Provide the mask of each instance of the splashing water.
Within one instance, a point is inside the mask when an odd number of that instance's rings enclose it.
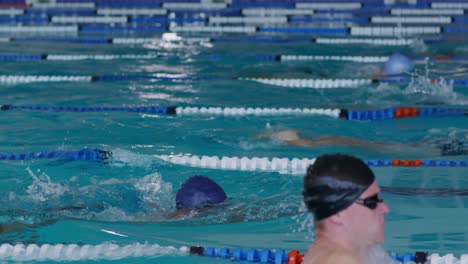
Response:
[[[293,233],[297,233],[304,232],[307,234],[305,238],[307,240],[315,240],[314,225],[314,219],[311,213],[309,213],[304,203],[302,202],[298,212],[302,213],[291,217],[296,222],[298,227],[292,230]]]
[[[151,205],[151,211],[157,210],[158,211],[168,211],[174,209],[174,199],[172,194],[173,188],[171,183],[164,182],[160,174],[156,173],[147,175],[138,181],[134,184],[135,189],[139,191],[140,199],[146,203]]]
[[[396,264],[396,262],[392,260],[387,252],[383,249],[381,245],[377,245],[373,247],[372,247],[367,257],[367,262],[366,260],[365,264],[374,264],[378,263],[387,264]]]
[[[417,52],[422,53],[427,52],[429,48],[428,45],[425,44],[423,39],[416,39],[413,41],[412,42],[410,46],[410,49],[414,51],[412,52],[419,53]]]
[[[111,165],[114,166],[118,167],[122,167],[126,165],[132,166],[149,168],[151,164],[156,160],[149,155],[139,154],[127,150],[121,149],[115,149],[113,150],[112,151],[112,157],[113,157]]]
[[[299,211],[303,213],[303,214],[293,216],[292,218],[297,224],[297,228],[291,231],[294,233],[297,233],[306,231],[307,235],[305,238],[307,240],[314,241],[316,237],[314,231],[314,219],[311,213],[309,213],[304,203],[301,203],[301,207],[300,207]],[[396,264],[390,257],[388,253],[383,249],[381,245],[377,245],[372,247],[367,257],[365,264],[377,264],[375,263],[384,264]]]
[[[128,179],[124,180],[112,178],[77,188],[64,184],[55,183],[51,180],[50,176],[44,173],[38,175],[29,168],[26,169],[33,179],[33,183],[26,188],[27,196],[23,197],[18,195],[10,195],[9,199],[13,198],[17,200],[21,199],[25,202],[41,205],[47,201],[47,210],[48,214],[56,216],[82,219],[106,221],[140,221],[139,216],[145,212],[156,212],[161,215],[172,210],[174,206],[173,201],[172,184],[164,182],[158,173],[154,173],[138,179]],[[35,219],[24,218],[20,222],[34,222]]]
[[[434,80],[429,78],[429,74],[431,69],[429,67],[429,62],[426,58],[424,71],[421,75],[416,71],[412,73],[411,80],[407,87],[403,90],[403,94],[407,95],[411,95],[415,94],[418,96],[422,96],[426,101],[430,101],[444,103],[464,105],[468,104],[468,99],[462,95],[455,92],[453,85],[453,81],[447,80],[443,77],[438,77],[440,78]]]
[[[42,202],[59,197],[69,190],[69,188],[65,186],[61,185],[57,183],[53,183],[50,178],[47,174],[43,173],[38,176],[33,173],[29,167],[26,169],[31,177],[33,178],[33,183],[27,187],[27,192],[33,200]]]
[[[468,142],[468,130],[466,129],[457,128],[453,127],[447,127],[449,128],[440,129],[434,128],[429,130],[427,135],[423,138],[423,141],[430,145],[437,146],[454,142]]]
[[[175,33],[164,33],[161,39],[156,39],[152,42],[143,44],[143,48],[154,50],[182,50],[186,53],[198,54],[201,48],[213,48],[213,44],[210,43],[208,38],[184,38],[180,36]]]
[[[453,82],[440,77],[436,80],[429,78],[429,71],[427,64],[426,62],[426,68],[424,73],[420,74],[416,72],[412,74],[409,84],[402,90],[399,86],[387,83],[382,83],[375,89],[371,90],[371,96],[368,96],[367,103],[374,105],[384,105],[393,106],[397,103],[401,104],[401,102],[416,102],[420,104],[439,104],[462,105],[468,105],[468,98],[462,94],[458,93],[454,91]]]
[[[119,208],[115,207],[110,207],[98,212],[91,212],[81,211],[77,212],[71,211],[62,211],[61,215],[79,219],[94,220],[110,222],[118,222],[125,221],[130,222],[135,220],[135,217],[126,213],[126,212]]]
[[[409,95],[416,94],[422,95],[425,99],[431,101],[435,101],[454,104],[461,104],[463,105],[468,103],[466,99],[461,98],[461,95],[454,92],[453,85],[453,81],[448,81],[441,77],[434,81],[430,79],[426,76],[416,76],[416,78],[411,78],[411,80],[407,87],[403,90],[403,94]]]

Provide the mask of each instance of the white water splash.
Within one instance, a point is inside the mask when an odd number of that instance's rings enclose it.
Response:
[[[423,138],[423,141],[427,143],[435,146],[456,141],[467,142],[468,140],[468,129],[465,129],[453,127],[448,127],[443,129],[437,128],[433,128],[429,130],[427,135]]]
[[[411,49],[416,53],[423,53],[428,51],[429,47],[424,42],[424,40],[420,39],[416,39],[411,43],[410,48]]]
[[[27,187],[27,192],[33,200],[42,202],[59,197],[66,192],[69,191],[69,188],[60,184],[52,182],[50,178],[47,174],[43,173],[38,176],[32,172],[30,168],[25,168],[33,179],[33,183]]]
[[[177,35],[177,33],[164,33],[161,39],[156,39],[151,42],[143,44],[143,48],[154,50],[183,50],[186,52],[199,53],[200,48],[211,48],[214,46],[208,38],[185,38],[181,36]],[[174,23],[170,23],[171,25]]]
[[[73,216],[79,218],[90,220],[95,220],[113,222],[125,221],[130,222],[135,220],[136,219],[132,216],[128,215],[126,212],[119,208],[115,207],[110,207],[98,212],[78,212],[78,214],[72,211],[70,212],[63,212],[64,215]]]
[[[137,181],[134,186],[140,193],[140,198],[146,203],[152,204],[153,209],[165,211],[173,209],[173,202],[174,200],[172,194],[173,188],[171,183],[164,182],[160,174],[154,173],[145,176]]]
[[[427,71],[424,75],[414,74],[413,75],[408,85],[402,90],[398,85],[387,83],[380,83],[376,88],[371,91],[372,95],[368,97],[367,102],[369,104],[394,106],[397,101],[415,101],[424,104],[430,104],[434,103],[439,104],[462,105],[468,105],[468,98],[462,94],[455,92],[452,81],[448,81],[443,78],[442,77],[436,80],[429,79]],[[394,98],[396,96],[404,96],[399,100]]]
[[[316,237],[314,231],[314,219],[311,213],[309,213],[304,203],[301,204],[300,212],[305,213],[303,214],[291,217],[299,226],[293,230],[293,233],[297,233],[306,231],[307,235],[305,238],[307,240],[314,241]],[[368,255],[364,264],[396,264],[390,257],[388,253],[383,249],[381,245],[377,245],[372,247]]]
[[[372,247],[367,257],[367,262],[366,260],[365,264],[374,264],[378,263],[385,264],[396,264],[396,262],[392,260],[387,252],[383,249],[381,245],[377,245],[373,247]]]
[[[457,95],[453,89],[453,81],[448,81],[441,77],[434,81],[425,76],[415,75],[411,80],[407,87],[403,91],[404,94],[412,94],[416,93],[428,96],[433,96],[442,99],[442,96],[447,96],[446,100],[451,101],[457,99]]]
[[[267,149],[271,149],[271,148],[279,145],[279,143],[277,142],[267,141],[269,142],[254,142],[247,140],[241,140],[238,145],[237,147],[238,147],[243,150],[248,150]]]
[[[302,201],[300,209],[299,207],[299,212],[302,213],[291,217],[298,225],[298,227],[292,230],[293,233],[297,233],[306,232],[306,234],[305,239],[311,241],[315,240],[314,225],[314,218],[312,214],[308,212],[308,211],[304,203]]]
[[[467,98],[461,94],[459,94],[454,91],[453,82],[440,77],[437,79],[433,79],[429,78],[430,68],[429,60],[426,58],[424,66],[424,72],[420,73],[416,71],[412,74],[410,83],[407,86],[403,91],[403,94],[409,95],[416,94],[423,97],[423,99],[431,101],[447,103],[452,104],[464,105],[468,104],[468,98]]]

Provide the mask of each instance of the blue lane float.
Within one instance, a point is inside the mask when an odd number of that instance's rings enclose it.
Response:
[[[175,115],[176,113],[175,107],[162,107],[154,106],[132,107],[118,107],[96,106],[97,107],[89,106],[84,107],[66,106],[21,106],[7,105],[3,105],[0,109],[4,111],[11,110],[41,111],[64,112],[81,112],[79,113],[88,112],[129,112],[146,113],[166,115]]]
[[[0,16],[0,23],[23,23],[38,24],[49,23],[50,21],[51,20],[47,17],[41,16]]]
[[[43,151],[26,153],[14,154],[0,154],[0,160],[11,161],[25,161],[29,160],[50,159],[58,159],[74,161],[95,161],[102,162],[108,160],[110,157],[110,152],[104,150],[96,149],[83,149],[78,151]]]
[[[282,264],[288,262],[288,253],[282,249],[271,250],[269,249],[256,249],[252,248],[250,249],[238,248],[234,249],[224,248],[219,248],[194,246],[190,248],[190,254],[192,255],[208,257],[215,258],[219,258],[237,261],[242,261],[263,263],[267,263]]]
[[[191,246],[189,252],[191,255],[232,260],[233,261],[241,261],[259,263],[266,263],[281,264],[285,263],[294,264],[301,264],[303,255],[298,250],[292,250],[288,252],[282,249],[260,249],[250,248],[246,249],[242,248],[231,249],[227,248],[217,248],[211,247]],[[428,252],[417,251],[414,253],[405,253],[401,255],[394,252],[388,252],[389,256],[395,261],[406,264],[407,263],[425,263],[428,259]]]

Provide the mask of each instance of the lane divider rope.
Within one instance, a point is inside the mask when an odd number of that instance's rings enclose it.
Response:
[[[286,158],[248,157],[210,156],[182,155],[156,155],[154,156],[173,164],[195,167],[228,170],[251,171],[275,171],[286,174],[301,175],[305,173],[308,166],[314,163],[315,158]],[[467,167],[468,161],[464,160],[390,160],[380,159],[378,160],[364,160],[369,166],[378,167],[463,167]]]
[[[341,45],[362,45],[395,46],[407,46],[420,41],[429,44],[433,43],[433,40],[420,40],[413,38],[365,38],[361,37],[345,38],[332,38],[328,37],[308,38],[295,38],[273,37],[212,37],[210,38],[203,38],[195,39],[191,38],[183,39],[183,41],[194,42],[208,42],[212,43],[221,42],[261,42],[274,43],[297,42],[312,42],[320,44]],[[92,45],[106,44],[127,45],[131,45],[158,42],[163,40],[160,38],[131,38],[127,37],[101,38],[69,38],[63,37],[59,38],[43,37],[0,37],[0,42],[55,42],[76,43]],[[448,38],[445,42],[451,42]]]
[[[187,255],[190,249],[186,247],[177,248],[170,246],[161,246],[157,244],[144,244],[136,243],[122,246],[114,243],[104,243],[96,245],[58,244],[44,244],[40,245],[36,244],[17,244],[13,245],[4,243],[0,245],[0,259],[10,261],[72,261],[95,260],[114,260],[132,257],[144,257],[160,255]]]
[[[333,89],[338,88],[351,88],[355,89],[364,86],[381,83],[399,84],[401,85],[409,83],[411,79],[406,77],[375,79],[311,79],[289,78],[268,78],[236,77],[217,77],[213,76],[197,77],[161,77],[149,75],[101,75],[97,76],[87,75],[21,75],[0,75],[0,84],[7,84],[40,83],[63,82],[105,82],[128,81],[138,81],[142,80],[157,81],[184,82],[219,81],[237,80],[244,81],[251,81],[269,85],[293,88]],[[443,82],[457,86],[468,86],[468,79],[460,79],[444,80],[430,79],[431,83]]]
[[[303,255],[297,250],[291,250],[288,252],[282,249],[273,249],[237,248],[233,249],[196,246],[189,247],[183,246],[178,248],[171,246],[161,246],[157,244],[137,243],[124,245],[120,245],[113,243],[104,243],[96,245],[87,244],[83,245],[73,244],[12,244],[5,243],[0,245],[0,259],[8,261],[72,261],[95,260],[116,260],[133,257],[146,257],[168,255],[190,256],[190,255],[224,259],[257,263],[292,264],[301,264],[303,260]],[[389,256],[395,261],[405,264],[416,263],[441,264],[450,264],[455,263],[468,264],[468,254],[461,254],[459,259],[452,254],[441,255],[437,253],[428,254],[427,252],[417,251],[414,253],[405,253],[401,255],[394,252],[388,252]]]
[[[128,59],[153,59],[163,57],[162,55],[158,54],[123,54],[119,55],[115,54],[95,54],[97,55],[89,54],[78,54],[74,55],[60,54],[38,54],[32,55],[10,54],[0,54],[0,61],[23,61],[36,60],[59,61],[66,61],[89,60],[105,60]]]
[[[158,158],[170,163],[195,167],[228,170],[253,171],[278,171],[283,173],[300,174],[305,173],[307,167],[315,162],[315,158],[281,158],[275,157],[271,158],[265,157],[253,157],[205,156],[179,154],[177,155],[153,155]],[[104,162],[112,161],[112,152],[107,150],[86,148],[78,151],[42,151],[26,153],[12,154],[0,154],[0,160],[12,161],[25,160],[48,159],[82,160]],[[391,160],[385,159],[369,159],[364,161],[370,166],[377,167],[468,167],[468,160],[407,160],[395,159]]]
[[[0,54],[0,61],[25,61],[36,60],[59,61],[95,60],[106,60],[129,59],[152,59],[164,57],[168,55],[156,54]],[[261,61],[278,61],[283,62],[306,61],[338,61],[347,62],[370,63],[382,63],[388,60],[389,56],[352,56],[330,55],[262,55],[257,55],[235,56],[237,58],[254,59]],[[435,62],[455,62],[468,61],[468,57],[457,56],[453,57],[449,56],[436,56],[434,57],[415,57],[410,59],[416,62],[422,62],[426,61]],[[223,58],[234,57],[234,56],[214,54],[205,57],[208,59],[218,60]]]
[[[356,109],[320,108],[294,108],[282,107],[278,108],[256,107],[195,107],[187,106],[183,107],[171,106],[127,106],[123,107],[105,106],[52,106],[30,105],[0,105],[0,111],[11,111],[15,110],[28,111],[72,112],[84,113],[87,112],[127,112],[146,113],[164,115],[195,116],[279,116],[289,115],[324,116],[349,120],[379,120],[409,118],[438,117],[461,117],[468,116],[468,109],[458,108],[428,107],[395,107],[383,109],[360,110]]]

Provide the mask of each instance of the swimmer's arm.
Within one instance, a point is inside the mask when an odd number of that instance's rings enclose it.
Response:
[[[59,220],[55,218],[56,219],[49,219],[42,221],[38,223],[30,224],[18,222],[10,223],[6,223],[0,224],[0,234],[5,233],[20,232],[30,228],[36,228],[49,225],[54,223]],[[72,205],[68,206],[64,206],[62,207],[45,209],[44,212],[47,213],[54,213],[63,211],[78,210],[93,208],[103,209],[104,208],[100,205],[87,206],[83,205]],[[10,214],[29,214],[28,212],[15,210],[14,212],[10,212]]]
[[[253,137],[255,139],[266,139],[264,138],[270,139],[271,137],[271,133],[260,133]]]
[[[18,222],[16,223],[0,224],[0,234],[4,233],[8,233],[21,232],[27,229],[40,227],[52,224],[56,222],[58,220],[54,219],[48,219],[50,220],[46,220],[39,223],[31,224],[27,224]]]
[[[104,208],[104,206],[98,204],[90,205],[78,204],[80,205],[70,205],[61,207],[53,208],[46,209],[46,212],[55,212],[68,211],[74,210],[93,209],[98,209],[103,210]]]
[[[342,146],[357,147],[367,149],[374,149],[382,146],[382,143],[372,142],[362,140],[354,138],[349,137],[329,136],[321,136],[316,140],[309,140],[300,138],[298,139],[288,141],[284,141],[286,144],[294,146],[312,147],[327,146]]]

